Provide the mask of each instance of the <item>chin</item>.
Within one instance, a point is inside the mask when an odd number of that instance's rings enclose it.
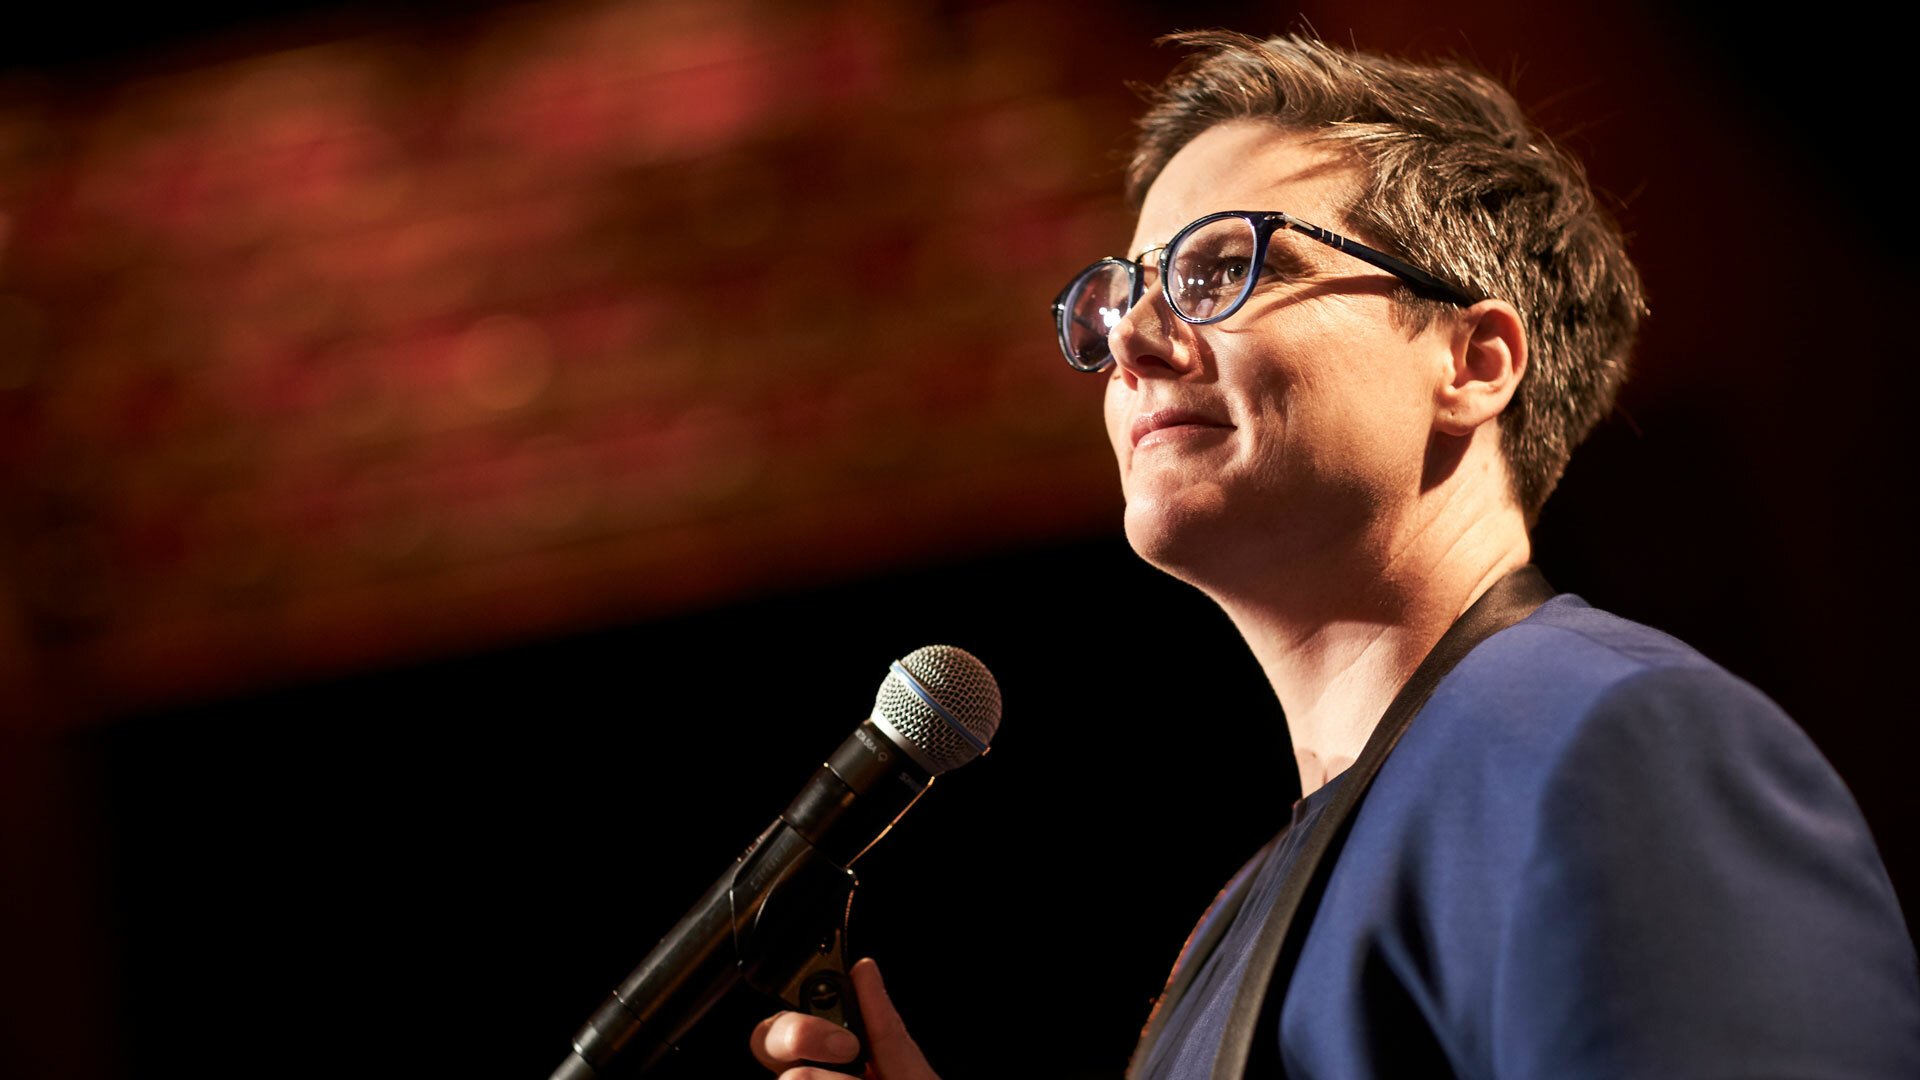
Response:
[[[1277,577],[1314,564],[1329,544],[1324,521],[1300,512],[1298,501],[1271,497],[1264,505],[1250,506],[1245,499],[1229,500],[1225,489],[1210,485],[1167,493],[1154,492],[1129,496],[1124,520],[1126,536],[1135,553],[1152,566],[1215,597],[1271,584]]]
[[[1206,577],[1206,554],[1211,552],[1217,555],[1223,551],[1223,530],[1217,516],[1195,507],[1177,507],[1151,500],[1130,500],[1125,515],[1125,532],[1130,545],[1143,560],[1174,577],[1196,584]]]

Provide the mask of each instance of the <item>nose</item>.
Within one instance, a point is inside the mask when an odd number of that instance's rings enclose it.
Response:
[[[1140,378],[1177,378],[1193,368],[1191,329],[1170,310],[1153,271],[1148,270],[1141,299],[1127,310],[1109,331],[1108,344],[1115,361],[1116,377],[1125,379],[1130,388],[1136,387]]]

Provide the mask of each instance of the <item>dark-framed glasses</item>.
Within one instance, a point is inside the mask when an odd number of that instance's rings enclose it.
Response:
[[[1168,307],[1185,323],[1205,326],[1228,318],[1244,305],[1265,265],[1270,238],[1279,229],[1293,230],[1401,278],[1421,295],[1468,307],[1475,300],[1458,286],[1383,252],[1280,211],[1224,211],[1203,216],[1181,229],[1158,253],[1158,277]],[[1098,260],[1075,276],[1052,304],[1060,344],[1067,362],[1078,371],[1100,372],[1114,362],[1108,343],[1110,332],[1143,295],[1143,264],[1151,249],[1139,261],[1111,257]]]

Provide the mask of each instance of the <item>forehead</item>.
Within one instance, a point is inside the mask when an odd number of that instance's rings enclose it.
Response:
[[[1232,121],[1209,128],[1175,154],[1147,191],[1129,251],[1130,255],[1167,242],[1182,226],[1206,214],[1224,210],[1284,211],[1311,222],[1338,229],[1343,225],[1343,210],[1357,191],[1359,172],[1351,159],[1329,145],[1312,143],[1300,133],[1254,121]]]

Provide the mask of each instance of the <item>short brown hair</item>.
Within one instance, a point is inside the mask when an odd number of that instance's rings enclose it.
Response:
[[[1425,64],[1339,49],[1312,38],[1285,36],[1262,40],[1226,31],[1198,31],[1164,38],[1194,48],[1159,87],[1152,89],[1127,177],[1128,195],[1136,209],[1170,158],[1195,137],[1221,122],[1256,119],[1352,149],[1367,178],[1344,223],[1365,239],[1457,283],[1473,295],[1504,298],[1520,311],[1530,343],[1528,371],[1500,420],[1502,446],[1521,507],[1531,521],[1557,482],[1573,449],[1612,407],[1645,306],[1638,273],[1627,258],[1619,229],[1597,203],[1580,164],[1533,128],[1508,90],[1484,75],[1453,63]],[[1400,305],[1422,327],[1447,305],[1401,289]]]

